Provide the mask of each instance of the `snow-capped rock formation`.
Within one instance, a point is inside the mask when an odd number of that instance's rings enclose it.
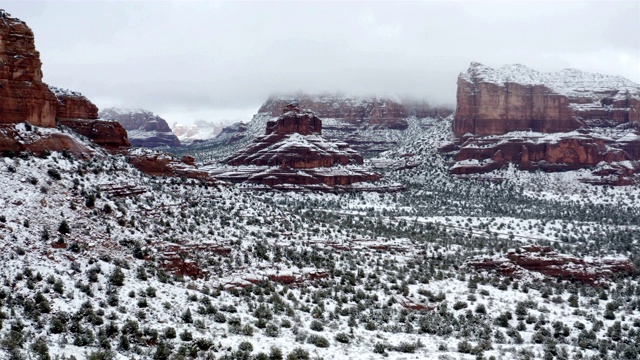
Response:
[[[78,137],[55,129],[56,125],[60,125],[88,138],[91,142],[113,153],[126,153],[129,157],[131,164],[143,172],[154,175],[189,177],[207,181],[211,181],[206,173],[198,171],[194,164],[193,158],[178,159],[168,155],[155,152],[143,152],[129,151],[130,144],[126,129],[118,122],[99,119],[98,107],[79,92],[48,86],[41,81],[42,77],[41,64],[39,54],[35,49],[33,33],[25,23],[0,10],[0,91],[0,155],[13,156],[18,153],[45,156],[55,151],[60,152],[65,151],[78,158],[88,158],[101,151]],[[168,138],[169,144],[179,145],[177,138],[172,134],[165,121],[148,112],[140,112],[143,117],[123,116],[132,126],[161,134],[155,137],[147,136],[146,141],[155,145]],[[116,110],[107,110],[104,114],[115,118]]]
[[[267,125],[266,135],[255,140],[251,146],[228,159],[227,163],[234,166],[244,165],[273,166],[291,167],[297,169],[305,169],[321,167],[331,167],[335,165],[363,164],[362,156],[354,150],[350,149],[346,143],[333,142],[325,140],[322,136],[322,122],[314,113],[306,111],[300,112],[298,108],[291,105],[285,108],[286,112],[275,121],[270,121]]]
[[[295,101],[299,104],[300,109],[307,109],[313,111],[319,118],[323,119],[323,127],[325,134],[344,142],[348,143],[351,147],[364,154],[375,154],[391,149],[397,145],[410,125],[410,119],[417,118],[437,117],[442,118],[451,114],[452,110],[445,107],[433,107],[424,102],[402,101],[398,99],[382,98],[363,98],[338,94],[325,94],[317,95],[300,94],[293,96],[279,96],[269,98],[260,108],[252,121],[258,126],[250,124],[240,128],[241,132],[234,132],[230,129],[224,129],[217,140],[230,140],[234,141],[247,136],[252,136],[251,132],[252,128],[262,131],[265,122],[272,118],[280,115],[280,111],[288,104]]]
[[[165,146],[180,146],[180,142],[177,137],[173,134],[166,120],[148,110],[140,109],[133,109],[113,108],[102,109],[99,113],[100,117],[106,119],[119,122],[127,131],[132,145],[138,147],[146,147],[151,148]]]
[[[57,119],[98,119],[98,107],[94,104],[85,96],[78,92],[53,86],[49,86],[49,88],[55,95],[58,100],[58,105],[56,115]]]
[[[12,17],[0,9],[0,122],[3,126],[0,130],[0,151],[6,154],[29,152],[36,154],[42,154],[46,152],[66,150],[78,157],[90,156],[91,150],[71,136],[54,130],[39,129],[38,127],[52,128],[56,126],[56,119],[73,130],[86,136],[99,145],[116,147],[121,146],[129,146],[126,131],[118,126],[98,120],[97,107],[86,98],[79,93],[47,86],[42,80],[41,62],[35,44],[33,32],[23,21]],[[27,121],[31,125],[16,125]]]
[[[461,73],[458,79],[457,106],[453,129],[456,136],[461,137],[468,132],[477,136],[500,135],[513,131],[530,131],[548,133],[572,131],[582,127],[597,126],[613,126],[626,123],[638,125],[640,117],[640,86],[622,77],[583,72],[575,69],[567,69],[553,73],[542,73],[522,65],[507,65],[495,70],[478,63],[472,63],[466,73]]]
[[[131,145],[128,139],[128,135],[125,129],[119,123],[112,121],[106,121],[98,118],[98,107],[82,94],[75,91],[49,86],[50,90],[54,93],[58,101],[56,116],[58,123],[69,128],[75,132],[87,137],[93,142],[101,146],[114,151],[118,151],[127,148]]]
[[[215,177],[234,182],[250,182],[275,187],[286,187],[291,185],[322,190],[331,190],[337,187],[348,187],[355,183],[379,180],[382,176],[363,167],[363,158],[358,152],[350,148],[346,143],[327,140],[322,135],[322,122],[312,111],[300,111],[297,103],[285,105],[280,117],[267,123],[265,135],[258,138],[249,146],[223,161],[232,167],[218,168],[214,166],[208,168]]]
[[[638,135],[640,104],[640,85],[620,77],[589,73],[569,69],[554,73],[541,73],[521,65],[508,65],[498,69],[493,69],[473,62],[467,72],[460,75],[458,80],[457,107],[453,123],[454,143],[444,147],[445,151],[458,150],[455,156],[456,164],[450,169],[453,174],[483,173],[499,168],[508,163],[518,163],[522,169],[541,169],[547,171],[569,170],[595,166],[603,162],[612,164],[619,169],[608,183],[625,184],[631,182],[627,177],[638,168],[637,164],[620,164],[625,161],[636,161],[640,159],[640,139]]]

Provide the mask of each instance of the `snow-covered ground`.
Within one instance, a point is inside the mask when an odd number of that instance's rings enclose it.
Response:
[[[373,193],[255,192],[242,187],[203,184],[195,180],[150,177],[137,172],[124,158],[97,151],[92,161],[74,160],[56,152],[43,159],[25,155],[0,159],[0,243],[3,268],[0,272],[1,358],[35,357],[46,351],[53,358],[203,358],[279,358],[305,358],[342,359],[469,359],[565,358],[637,358],[640,309],[638,274],[613,279],[605,288],[549,278],[534,272],[515,280],[490,271],[475,271],[464,264],[474,256],[498,256],[525,244],[550,245],[555,251],[581,257],[613,256],[633,259],[638,266],[639,187],[598,187],[575,181],[571,172],[558,174],[526,173],[513,168],[501,170],[501,184],[450,177],[447,160],[436,149],[448,137],[449,121],[433,122],[394,151],[382,154],[378,164],[416,162],[418,167],[385,173],[387,179],[409,186],[404,193]],[[181,273],[191,269],[194,277]]]

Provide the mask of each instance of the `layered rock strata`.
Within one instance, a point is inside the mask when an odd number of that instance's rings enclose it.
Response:
[[[84,119],[91,120],[98,119],[98,107],[82,94],[78,92],[51,86],[49,86],[50,90],[54,93],[58,101],[56,116],[59,120],[66,119]]]
[[[130,141],[133,146],[150,148],[167,146],[169,147],[180,146],[180,142],[171,130],[165,119],[149,111],[141,109],[130,109],[108,108],[100,111],[99,114],[104,119],[116,121],[122,125],[128,132]]]
[[[269,98],[259,109],[252,122],[247,125],[243,124],[238,124],[233,128],[224,129],[212,143],[230,143],[252,135],[251,128],[258,123],[264,124],[267,120],[279,116],[283,108],[291,102],[298,102],[300,109],[308,109],[314,112],[319,118],[323,119],[323,130],[325,134],[348,144],[352,148],[365,155],[379,153],[393,148],[398,145],[405,133],[409,129],[411,119],[434,118],[443,118],[451,114],[453,109],[442,107],[433,107],[424,102],[395,100],[387,98],[362,98],[337,94],[311,95],[299,94],[295,96],[282,96]]]
[[[43,75],[38,51],[36,51],[33,32],[25,23],[0,9],[0,124],[7,124],[20,123],[25,121],[37,126],[48,127],[54,127],[58,100],[42,80]]]
[[[611,126],[626,124],[637,126],[640,107],[640,88],[637,84],[620,77],[582,72],[578,70],[568,69],[555,73],[542,73],[521,65],[508,65],[498,69],[493,69],[478,63],[472,63],[466,73],[461,73],[458,79],[457,104],[453,127],[454,135],[459,138],[468,133],[475,136],[500,135],[515,131],[527,131],[547,133],[566,132],[586,127]]]
[[[88,138],[92,142],[110,151],[127,155],[133,166],[150,175],[167,176],[182,176],[213,182],[207,173],[198,170],[195,166],[195,159],[188,157],[178,159],[169,155],[156,152],[131,150],[127,132],[119,122],[100,120],[97,106],[84,96],[77,92],[48,86],[42,82],[41,64],[38,53],[35,49],[33,33],[25,23],[0,10],[0,155],[11,156],[27,153],[39,156],[52,151],[66,151],[79,158],[91,157],[94,153],[82,141],[55,128],[60,125]],[[169,143],[176,144],[177,140],[164,120],[148,112],[142,112],[143,118],[129,117],[137,128],[142,127],[146,130],[163,133],[168,132],[175,139],[168,139]]]
[[[455,165],[450,169],[453,174],[483,173],[500,168],[509,163],[515,163],[525,170],[541,169],[547,171],[560,171],[594,167],[605,162],[616,166],[625,161],[635,162],[640,159],[639,115],[640,109],[640,86],[623,78],[583,72],[569,69],[554,73],[541,73],[520,65],[511,65],[495,70],[473,62],[467,72],[460,75],[458,80],[457,107],[453,123],[454,143],[443,146],[442,151],[454,153]],[[635,172],[636,165],[623,164],[626,170],[619,172],[620,177],[611,180],[618,184],[628,184],[631,180],[627,177]]]
[[[277,187],[289,184],[306,188],[321,189],[350,186],[358,182],[380,180],[380,175],[364,168],[362,156],[345,143],[330,141],[322,137],[322,121],[312,111],[301,111],[297,104],[289,104],[284,107],[281,115],[277,120],[268,122],[265,135],[257,138],[245,149],[228,158],[223,162],[232,167],[217,168],[214,166],[207,169],[218,178],[234,182],[248,182]]]
[[[313,110],[319,117],[335,119],[341,122],[356,126],[376,126],[399,130],[407,129],[408,125],[406,120],[411,114],[412,109],[395,100],[379,98],[362,99],[332,95],[323,95],[315,96],[302,94],[297,97],[276,97],[268,99],[259,109],[258,113],[268,113],[272,116],[276,117],[280,115],[280,111],[293,100],[297,101],[300,108]],[[420,110],[424,112],[425,108]]]
[[[120,151],[130,146],[127,132],[119,123],[112,121],[106,121],[98,118],[98,107],[82,94],[78,92],[50,86],[51,91],[54,93],[58,101],[58,105],[56,113],[56,117],[58,124],[66,127],[79,134],[88,138],[94,143],[113,151]]]

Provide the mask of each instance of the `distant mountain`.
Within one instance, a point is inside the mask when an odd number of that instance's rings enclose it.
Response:
[[[130,141],[133,146],[150,148],[166,146],[173,147],[180,146],[180,141],[172,132],[166,120],[150,111],[142,109],[131,109],[111,107],[99,111],[99,116],[102,118],[119,122],[128,132]]]
[[[445,118],[453,112],[453,108],[431,106],[427,102],[386,98],[363,98],[341,94],[324,94],[316,95],[299,94],[295,95],[271,97],[261,106],[250,122],[233,124],[226,127],[214,138],[181,150],[180,153],[194,156],[206,162],[220,160],[248,145],[250,141],[263,134],[267,122],[279,116],[286,105],[292,102],[298,102],[300,110],[312,110],[323,121],[323,134],[328,138],[344,142],[364,156],[369,157],[394,148],[416,134],[422,131],[424,126],[430,126],[432,120]]]
[[[315,112],[323,121],[323,128],[327,136],[336,138],[347,143],[355,149],[365,154],[376,154],[390,149],[397,145],[404,132],[410,128],[409,119],[438,118],[444,118],[452,113],[453,109],[445,107],[434,107],[423,101],[405,100],[389,97],[360,97],[341,94],[299,94],[291,96],[281,96],[269,98],[259,109],[257,113],[277,117],[284,106],[293,101],[297,101],[301,109],[307,109]]]
[[[177,136],[182,145],[187,145],[195,142],[199,142],[214,138],[220,133],[225,126],[221,123],[216,123],[203,120],[197,120],[191,125],[187,125],[179,123],[175,123],[172,128],[172,132]]]

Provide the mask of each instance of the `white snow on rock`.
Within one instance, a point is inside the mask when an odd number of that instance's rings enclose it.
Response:
[[[571,97],[586,98],[594,97],[596,93],[608,93],[622,97],[626,96],[640,98],[640,85],[620,76],[607,75],[587,72],[575,69],[566,69],[556,72],[540,72],[520,64],[511,64],[495,69],[473,61],[468,71],[460,74],[461,78],[469,82],[479,81],[504,86],[508,83],[517,83],[523,85],[544,85],[559,94]]]

